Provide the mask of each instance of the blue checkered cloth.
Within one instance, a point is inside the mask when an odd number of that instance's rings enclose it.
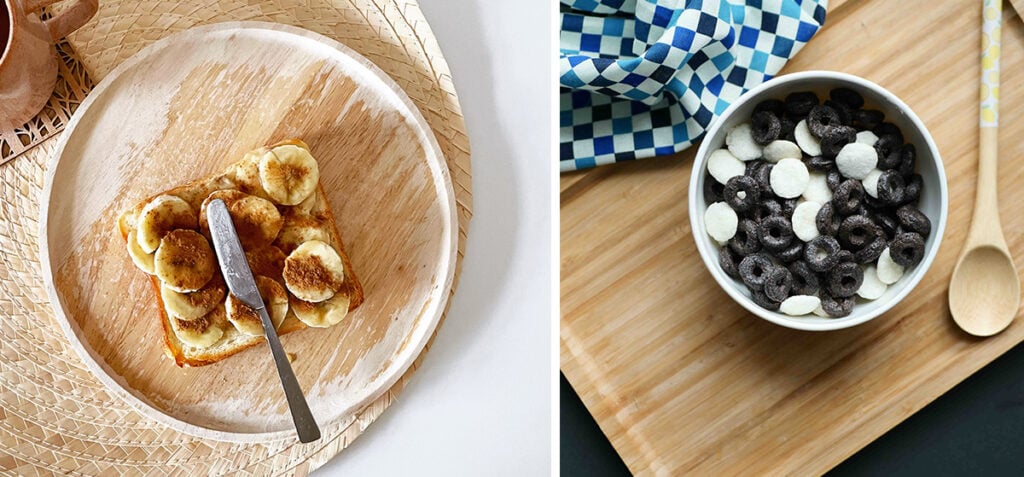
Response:
[[[828,0],[561,0],[560,65],[560,169],[564,172],[611,163],[668,154],[683,150],[701,137],[711,122],[744,92],[773,77],[824,24]]]

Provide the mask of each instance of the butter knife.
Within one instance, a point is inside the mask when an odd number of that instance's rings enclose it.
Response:
[[[207,217],[216,253],[223,276],[232,294],[259,314],[265,332],[265,336],[271,350],[300,442],[307,443],[318,440],[321,436],[320,430],[311,412],[280,342],[278,335],[257,288],[255,281],[236,232],[234,225],[223,200],[215,199],[207,206]]]

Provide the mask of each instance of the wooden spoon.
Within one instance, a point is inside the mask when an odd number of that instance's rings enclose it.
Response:
[[[981,95],[981,109],[978,181],[972,221],[965,246],[953,273],[949,289],[949,305],[954,320],[964,331],[977,336],[991,336],[1004,330],[1016,315],[1020,300],[1020,285],[1018,276],[1001,229],[998,209],[997,180],[997,152],[999,61],[1001,13],[1001,0],[985,0],[983,10],[983,40]]]

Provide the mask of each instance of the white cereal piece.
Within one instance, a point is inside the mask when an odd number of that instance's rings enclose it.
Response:
[[[898,281],[903,276],[904,270],[903,266],[894,262],[891,258],[890,249],[887,247],[881,254],[877,263],[877,274],[880,281],[885,284],[892,284]]]
[[[717,181],[722,184],[726,184],[729,179],[736,176],[745,174],[745,166],[743,162],[738,159],[727,149],[720,149],[712,152],[708,159],[707,168],[710,175]]]
[[[869,265],[864,268],[864,276],[862,284],[856,293],[861,297],[868,300],[875,300],[882,296],[887,288],[887,284],[881,281],[878,276],[876,266]]]
[[[727,203],[723,202],[717,202],[710,205],[707,209],[704,216],[706,230],[710,236],[720,243],[725,242],[732,238],[736,234],[738,223],[738,217],[734,210],[729,207]]]
[[[815,315],[826,318],[831,318],[823,309],[820,303],[819,304],[812,312]]]
[[[809,182],[809,173],[806,167],[800,159],[787,158],[781,160],[773,166],[770,172],[769,180],[772,191],[779,197],[787,199],[795,198],[803,194],[807,187]]]
[[[762,148],[753,138],[751,125],[749,122],[740,124],[732,128],[727,134],[726,143],[730,152],[737,158],[743,161],[749,161],[759,159],[762,155]]]
[[[877,165],[877,153],[874,147],[859,143],[851,143],[844,146],[840,151],[836,157],[836,165],[840,173],[845,177],[860,180],[864,179]]]
[[[763,148],[763,156],[765,160],[772,163],[777,163],[780,159],[791,158],[801,159],[802,156],[800,147],[795,143],[785,140],[775,140]]]
[[[813,171],[809,171],[809,180],[807,188],[803,194],[803,199],[823,204],[829,202],[833,196],[832,190],[828,187],[826,174]]]
[[[878,140],[878,136],[871,131],[865,130],[857,133],[855,142],[863,144],[870,146],[874,146]]]
[[[792,228],[795,235],[802,241],[807,242],[821,235],[816,224],[816,216],[822,204],[812,201],[807,201],[798,204],[795,208],[792,215]]]
[[[794,135],[798,145],[803,151],[812,156],[821,156],[821,148],[819,140],[811,133],[805,119],[796,124],[794,131]]]
[[[792,316],[800,316],[812,313],[820,304],[820,300],[817,296],[807,295],[795,295],[788,298],[781,303],[779,310],[783,313]]]
[[[872,169],[862,181],[863,188],[864,188],[866,193],[873,198],[877,198],[877,185],[879,177],[882,175],[882,171],[878,169]]]

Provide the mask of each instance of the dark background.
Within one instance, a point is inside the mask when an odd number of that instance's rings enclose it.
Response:
[[[1024,343],[1016,347],[955,387],[830,471],[828,476],[896,475],[909,476],[1024,476]],[[560,384],[561,476],[629,476],[629,471],[605,437],[563,375]]]

